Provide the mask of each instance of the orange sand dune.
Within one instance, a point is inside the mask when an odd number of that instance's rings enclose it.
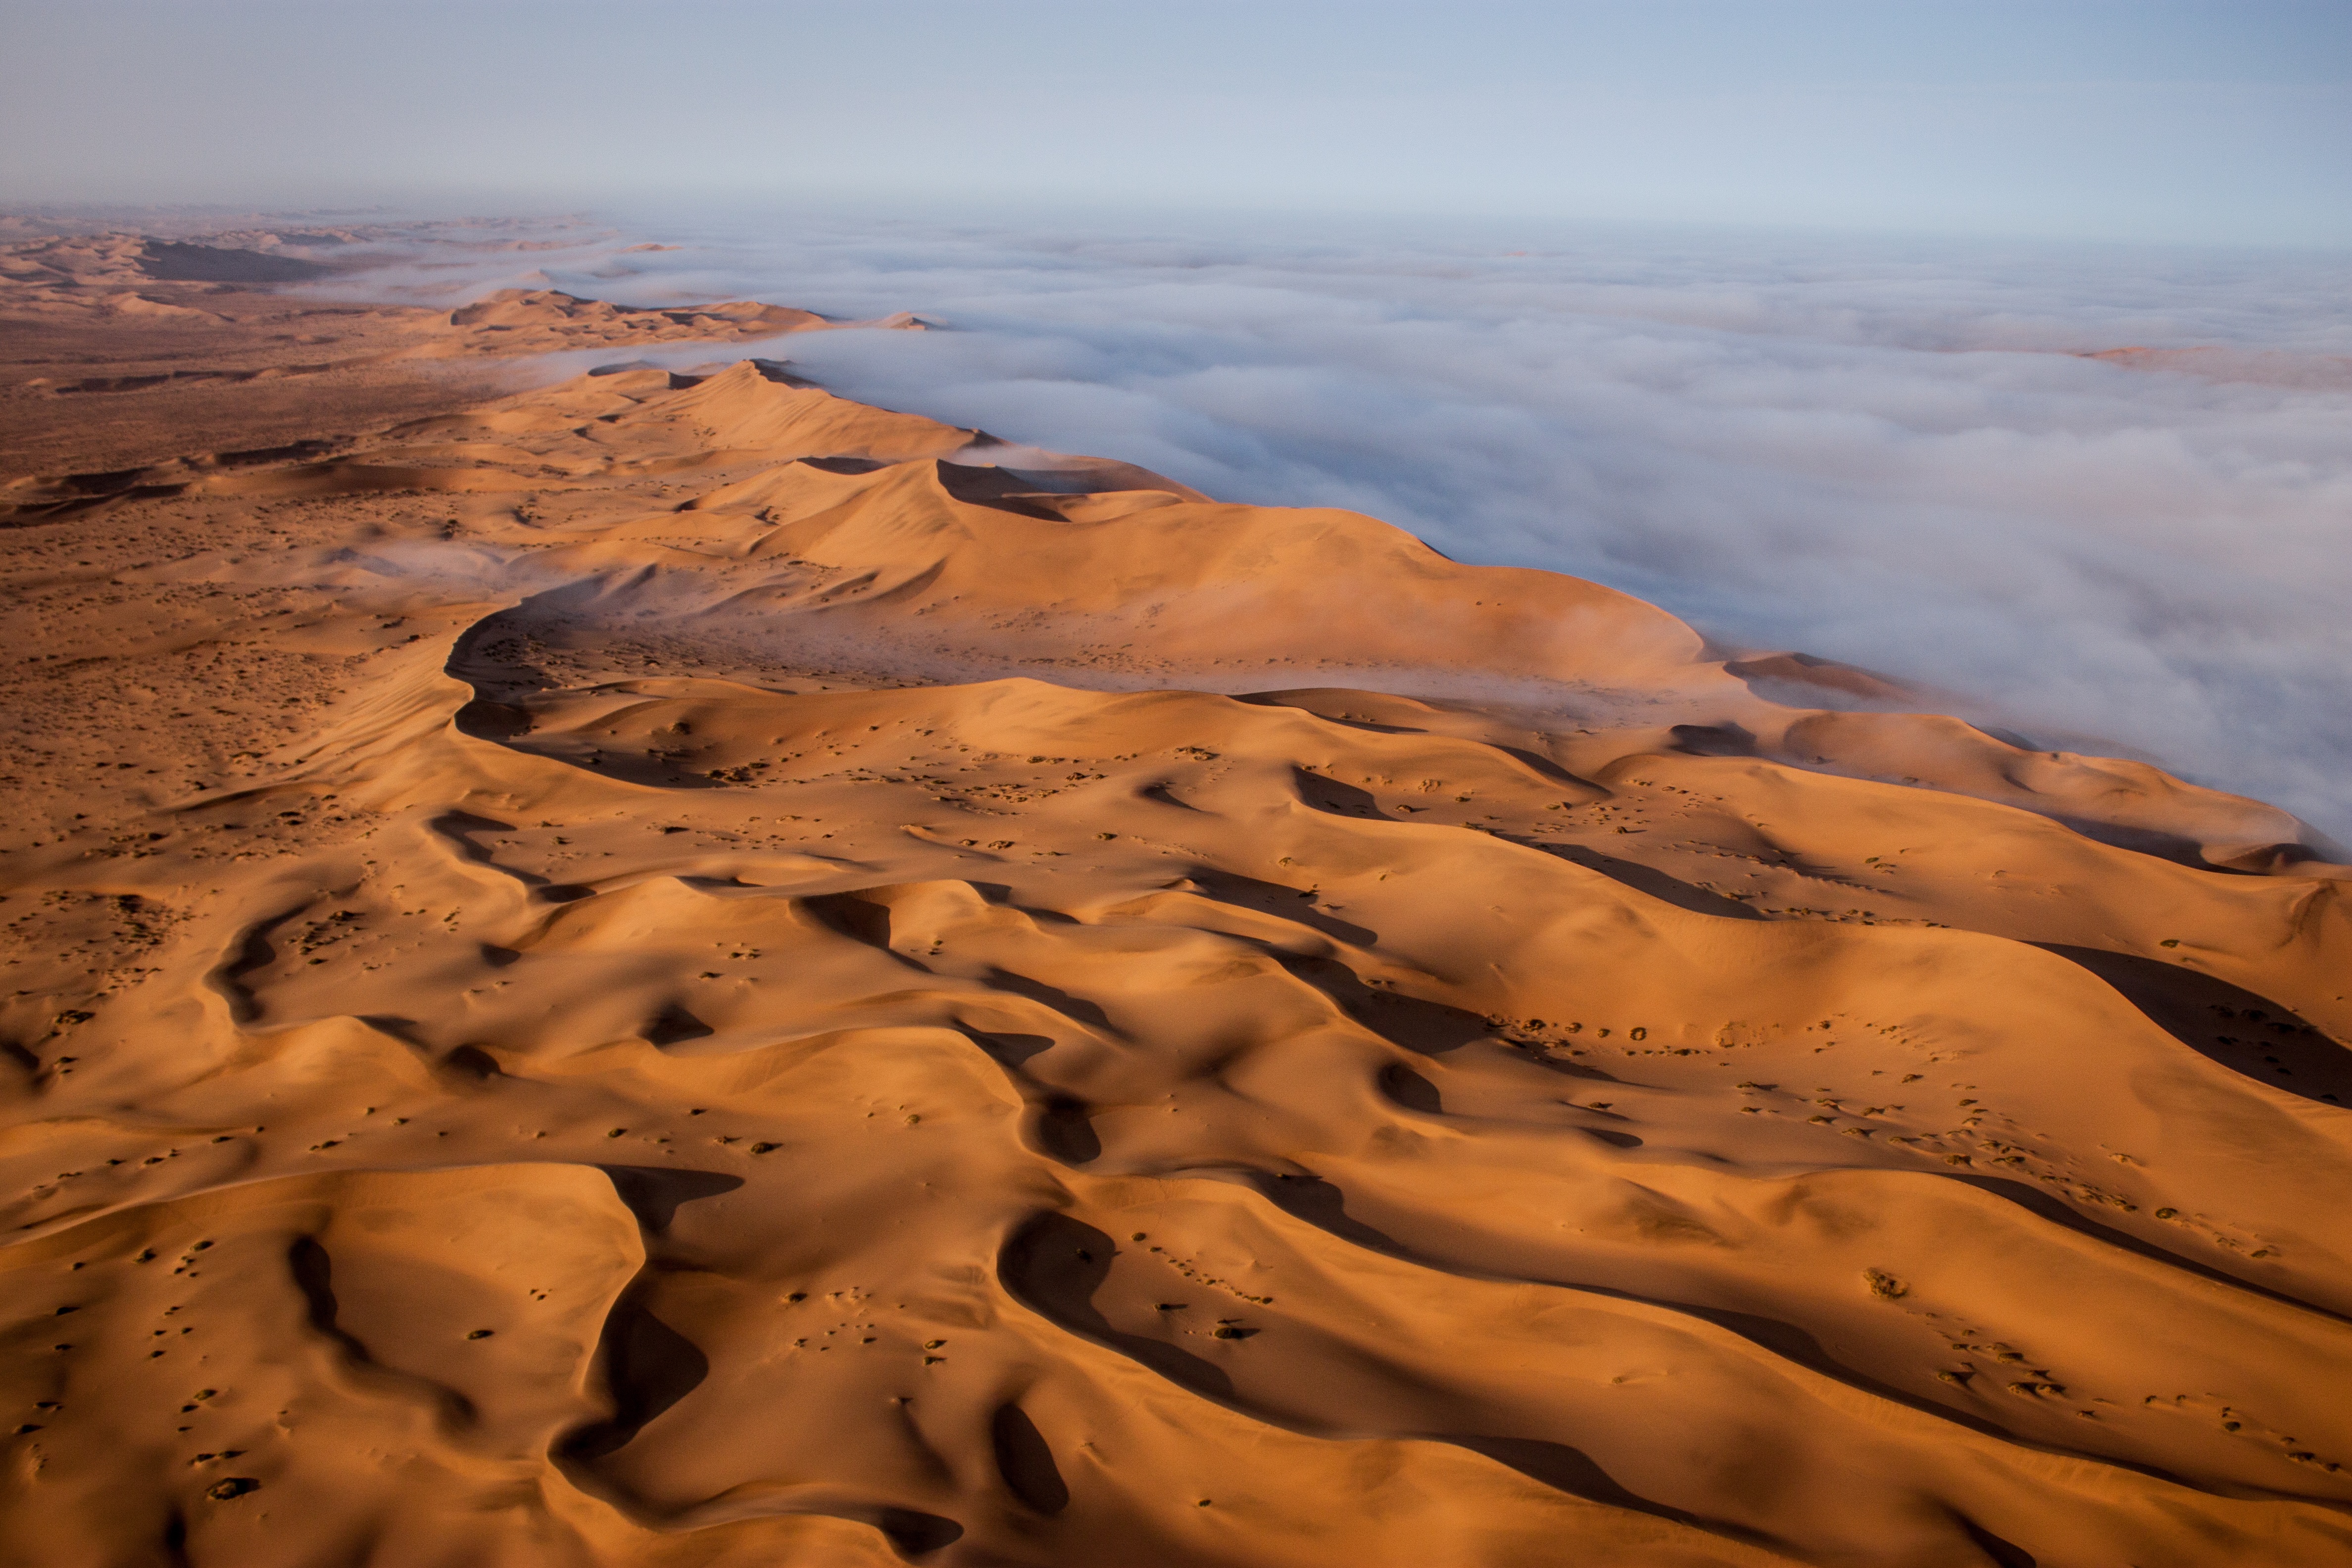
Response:
[[[131,235],[53,237],[0,245],[0,486],[46,473],[135,468],[208,451],[241,452],[353,436],[403,418],[442,412],[513,390],[520,357],[572,349],[623,356],[651,343],[743,342],[839,325],[921,330],[925,324],[907,314],[870,322],[832,322],[812,313],[748,301],[635,309],[544,289],[502,291],[454,310],[382,302],[320,303],[270,291],[266,284],[324,280],[386,259],[357,242],[351,251],[310,245],[325,261],[281,254],[275,232],[177,240]],[[311,242],[383,238],[372,230],[295,237]]]
[[[0,1535],[41,1563],[731,1564],[2307,1564],[2352,1562],[2352,1222],[2329,1196],[2352,1181],[2352,915],[2332,849],[2282,812],[2114,759],[2033,751],[1929,713],[1884,679],[1788,654],[1730,661],[1654,606],[1554,574],[1461,565],[1361,515],[1226,505],[1125,463],[1051,454],[837,398],[764,360],[703,377],[628,368],[271,447],[182,445],[160,400],[140,466],[47,468],[11,488],[5,898],[6,1426]],[[563,297],[497,300],[454,329],[637,330]]]
[[[837,323],[811,312],[745,300],[676,308],[635,308],[580,298],[551,289],[506,289],[449,313],[449,325],[471,331],[446,338],[435,347],[441,353],[541,353],[585,346],[602,346],[677,340],[741,341],[839,325],[919,329],[922,323],[908,313],[876,321]],[[517,334],[486,342],[490,334]]]

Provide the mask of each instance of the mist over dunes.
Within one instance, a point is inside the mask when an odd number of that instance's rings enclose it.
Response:
[[[1117,452],[1227,500],[1358,509],[1406,527],[1461,560],[1565,570],[1653,599],[1729,647],[1810,649],[1939,690],[1938,703],[2051,745],[2126,750],[2212,784],[2274,798],[2343,837],[2352,834],[2352,737],[2342,704],[2314,700],[2352,660],[2340,607],[2352,592],[2341,519],[2352,510],[2352,344],[2342,268],[2326,256],[1486,225],[1189,225],[1186,238],[1089,228],[700,216],[661,230],[677,250],[622,252],[635,235],[574,229],[572,245],[415,276],[433,287],[560,286],[646,303],[765,293],[853,320],[907,310],[949,331],[834,335],[794,353],[837,390],[1034,442]]]

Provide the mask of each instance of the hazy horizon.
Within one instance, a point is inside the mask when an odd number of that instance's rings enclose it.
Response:
[[[0,39],[26,62],[0,109],[0,203],[216,203],[267,208],[383,202],[416,210],[542,210],[663,200],[863,203],[953,218],[1003,203],[1122,221],[1196,212],[1743,225],[1850,231],[2301,246],[2352,244],[2352,10],[2286,0],[1992,3],[1958,8],[1838,3],[1601,5],[1322,3],[1104,7],[1061,0],[876,0],[856,5],[696,0],[653,13],[604,0],[302,5],[283,0],[94,0],[65,8],[0,0]],[[86,111],[90,83],[106,83],[108,112]]]

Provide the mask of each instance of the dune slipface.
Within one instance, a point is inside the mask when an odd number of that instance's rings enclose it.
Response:
[[[1591,583],[1454,563],[1368,517],[1223,504],[1123,463],[1049,454],[831,396],[768,359],[699,376],[627,367],[273,452],[169,451],[173,392],[148,390],[146,465],[31,476],[11,490],[6,987],[2,1535],[27,1563],[688,1564],[2309,1564],[2352,1562],[2352,1060],[2347,873],[2291,816],[2130,763],[2031,751],[1947,718],[1804,707],[1878,678],[1788,655],[1724,660],[1673,616]],[[608,307],[505,299],[450,331],[638,331]]]

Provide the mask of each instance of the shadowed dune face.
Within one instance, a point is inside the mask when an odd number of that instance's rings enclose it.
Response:
[[[0,1530],[57,1562],[1150,1564],[2352,1563],[2352,1433],[2339,1394],[2352,1343],[2352,1232],[2332,1194],[2352,1179],[2346,885],[2292,817],[2134,764],[2033,752],[1935,716],[1783,706],[1818,661],[1727,670],[1671,616],[1587,583],[1454,563],[1369,518],[1222,505],[1150,474],[851,404],[751,361],[705,378],[625,369],[420,419],[334,449],[48,478],[16,489],[12,759],[0,1192],[9,1453]]]

